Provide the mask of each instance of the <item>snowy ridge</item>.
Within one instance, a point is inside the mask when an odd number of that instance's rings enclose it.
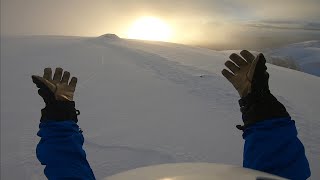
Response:
[[[228,57],[228,53],[170,43],[148,42],[100,37],[96,38],[64,37],[34,37],[1,38],[1,179],[44,179],[43,168],[35,157],[35,148],[40,138],[36,136],[40,115],[40,109],[44,105],[31,81],[31,74],[41,74],[44,67],[62,67],[78,77],[79,81],[75,96],[76,106],[81,112],[78,123],[84,131],[87,155],[95,174],[98,179],[130,169],[156,164],[179,162],[208,162],[241,165],[243,142],[240,131],[236,130],[235,125],[241,123],[241,116],[237,102],[238,96],[236,92],[220,73]],[[320,78],[315,76],[276,66],[267,65],[271,75],[270,84],[272,91],[287,108],[297,125],[300,137],[304,144],[312,169],[312,179],[319,179],[320,143],[319,122],[320,93]],[[10,172],[14,167],[15,173]]]

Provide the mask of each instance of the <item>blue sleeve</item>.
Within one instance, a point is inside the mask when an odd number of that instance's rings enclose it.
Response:
[[[305,154],[304,146],[298,138],[295,123],[290,117],[286,118],[281,118],[264,121],[259,122],[249,127],[244,131],[243,138],[245,139],[244,152],[244,156],[243,167],[249,168],[273,174],[290,179],[307,179],[311,174],[308,161]]]
[[[95,179],[94,175],[86,158],[86,154],[82,147],[84,142],[84,138],[81,131],[76,123],[72,121],[63,121],[57,122],[54,121],[50,122],[44,122],[40,123],[40,129],[38,135],[41,139],[37,146],[36,153],[37,153],[37,157],[41,164],[46,166],[44,172],[46,176],[49,180],[64,179],[76,179],[91,180]]]

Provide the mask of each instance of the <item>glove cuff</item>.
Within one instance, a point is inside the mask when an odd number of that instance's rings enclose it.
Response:
[[[53,103],[47,104],[45,108],[41,110],[41,114],[42,114],[40,122],[57,121],[65,121],[70,120],[75,122],[76,123],[78,122],[77,115],[81,114],[80,113],[80,111],[75,109],[75,102],[73,101],[54,101]]]
[[[284,117],[288,117],[290,116],[286,110],[286,108],[271,94],[269,89],[262,89],[262,90],[251,93],[244,97],[239,100],[240,110],[242,113],[242,117],[244,124],[243,126],[239,125],[235,126],[240,130],[244,130],[249,126],[256,123],[257,122],[271,119]]]

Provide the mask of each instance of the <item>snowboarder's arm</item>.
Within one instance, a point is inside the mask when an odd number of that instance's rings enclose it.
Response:
[[[310,175],[310,168],[305,153],[303,145],[297,137],[297,132],[294,121],[291,118],[286,109],[270,92],[268,83],[269,75],[267,72],[266,61],[262,53],[255,57],[249,52],[243,49],[240,56],[236,54],[229,55],[231,60],[224,63],[230,71],[224,69],[222,73],[232,84],[238,92],[241,98],[239,101],[244,126],[237,125],[237,128],[244,131],[243,136],[245,140],[244,155],[244,159],[243,166],[277,175],[291,179],[307,179]]]
[[[266,119],[264,121],[258,122],[248,127],[244,131],[243,138],[245,139],[243,167],[249,168],[266,172],[290,179],[306,179],[311,176],[310,170],[303,145],[297,136],[297,132],[294,121],[289,117],[280,118]]]
[[[44,172],[48,179],[95,179],[94,175],[86,158],[86,154],[82,147],[84,140],[82,133],[77,124],[78,121],[77,116],[80,112],[75,109],[75,105],[73,98],[77,80],[74,76],[69,83],[70,73],[66,72],[62,75],[63,70],[61,68],[57,68],[53,77],[51,77],[52,72],[50,68],[45,68],[43,77],[37,76],[32,76],[33,81],[39,89],[38,94],[44,99],[46,106],[45,108],[41,110],[42,115],[38,135],[41,139],[37,147],[37,157],[41,163],[46,166]]]
[[[41,164],[46,166],[44,172],[48,179],[79,179],[90,180],[95,179],[94,175],[86,158],[86,154],[82,147],[84,140],[82,133],[77,124],[73,121],[68,120],[66,121],[55,121],[41,122],[39,128],[40,126],[40,130],[37,135],[41,137],[41,139],[37,146],[36,153],[37,151],[37,157]]]

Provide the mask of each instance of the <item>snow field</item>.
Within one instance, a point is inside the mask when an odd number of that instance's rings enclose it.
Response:
[[[35,36],[33,37],[23,37],[1,38],[1,179],[44,179],[43,168],[35,157],[35,148],[40,138],[36,136],[40,115],[40,108],[44,107],[41,97],[37,94],[35,85],[31,81],[31,74],[41,74],[44,67],[61,67],[79,78],[75,98],[76,106],[81,112],[79,123],[84,132],[86,152],[93,171],[98,179],[134,168],[156,164],[180,162],[207,162],[242,165],[243,140],[240,132],[234,127],[242,121],[237,102],[239,97],[234,89],[220,73],[228,57],[226,53],[176,44],[118,39],[111,40],[103,37],[96,38]],[[312,170],[312,179],[320,179],[319,169],[320,153],[319,148],[320,108],[320,81],[318,77],[271,65],[267,65],[271,74],[270,83],[271,90],[287,108],[289,112],[296,121],[299,132],[299,136],[304,144]]]

